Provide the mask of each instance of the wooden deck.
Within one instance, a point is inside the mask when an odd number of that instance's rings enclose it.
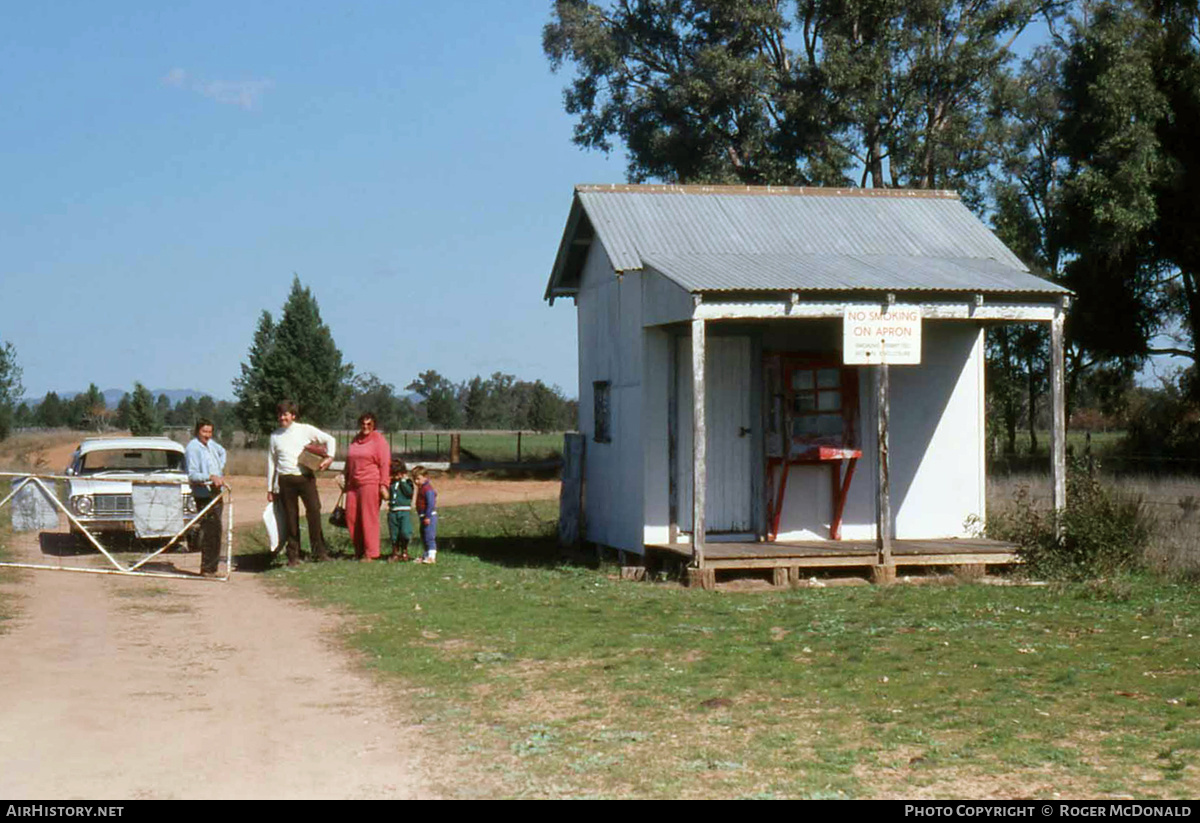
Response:
[[[877,554],[874,541],[837,541],[721,542],[708,542],[705,547],[703,569],[794,569],[796,574],[802,569],[829,569],[875,567]],[[1019,563],[1015,545],[993,539],[893,540],[892,555],[896,567],[970,566],[1005,565]],[[664,553],[677,559],[691,559],[691,548],[686,544],[657,544],[646,546],[649,552]]]

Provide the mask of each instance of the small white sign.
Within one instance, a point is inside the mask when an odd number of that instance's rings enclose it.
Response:
[[[892,305],[885,308],[877,306],[850,306],[845,309],[843,333],[843,362],[849,365],[876,364],[902,365],[921,363],[921,308],[917,306]]]

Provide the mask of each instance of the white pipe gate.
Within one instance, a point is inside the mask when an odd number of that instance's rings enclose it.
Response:
[[[129,565],[125,565],[106,550],[97,538],[73,514],[46,482],[70,481],[70,476],[26,473],[0,472],[0,478],[16,478],[11,492],[0,501],[0,509],[11,502],[21,490],[32,484],[40,489],[45,498],[67,517],[68,521],[106,558],[113,568],[93,568],[0,561],[0,567],[9,567],[151,577],[185,579],[207,579],[198,574],[142,571],[143,566],[172,547],[189,531],[199,525],[201,519],[218,501],[225,500],[227,504],[225,574],[211,579],[229,581],[232,569],[233,498],[227,486],[181,528],[162,546]],[[161,481],[142,478],[122,478],[122,482],[159,486],[169,485],[178,491],[179,483],[165,484]]]

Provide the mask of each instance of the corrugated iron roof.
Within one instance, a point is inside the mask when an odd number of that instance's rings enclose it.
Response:
[[[726,186],[619,186],[577,186],[571,214],[582,211],[617,271],[640,270],[648,264],[690,291],[766,290],[944,290],[988,292],[1064,293],[1068,290],[1030,274],[1026,266],[950,192]],[[564,272],[566,259],[561,250],[546,295],[563,294],[577,272]],[[574,238],[564,233],[562,248],[568,248]]]
[[[1047,293],[1056,294],[1066,292],[1062,287],[992,260],[891,255],[869,255],[705,254],[649,254],[643,263],[691,291],[792,290],[894,290]]]

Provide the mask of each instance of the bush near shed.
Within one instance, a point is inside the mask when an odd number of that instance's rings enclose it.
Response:
[[[1079,580],[1136,569],[1144,564],[1144,552],[1152,535],[1153,524],[1140,496],[1121,492],[1106,486],[1080,461],[1072,461],[1068,467],[1066,507],[1062,514],[1061,537],[1056,530],[1054,511],[1037,505],[1026,487],[1019,488],[1010,507],[988,519],[987,536],[1016,543],[1030,575],[1048,579]]]

